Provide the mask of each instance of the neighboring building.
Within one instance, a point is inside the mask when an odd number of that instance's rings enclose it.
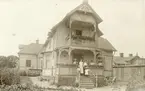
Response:
[[[133,56],[133,54],[128,54],[130,55],[125,57],[123,53],[120,53],[120,56],[115,56],[113,57],[114,65],[141,65],[145,64],[145,58],[142,58],[137,55]]]
[[[44,66],[43,64],[44,69],[52,70],[51,69],[51,68],[55,69],[48,75],[53,75],[55,78],[55,82],[59,84],[60,82],[62,86],[64,81],[64,85],[72,84],[76,81],[77,73],[77,68],[75,64],[73,64],[75,59],[78,63],[82,58],[84,62],[85,61],[88,61],[88,63],[93,63],[93,65],[90,65],[89,68],[91,71],[93,76],[95,74],[105,76],[113,76],[113,70],[112,66],[113,62],[113,52],[117,50],[111,45],[111,44],[108,40],[101,37],[103,34],[99,29],[98,25],[102,22],[102,20],[99,16],[92,8],[88,3],[89,2],[85,1],[84,2],[69,13],[65,16],[65,18],[51,29],[51,32],[48,33],[48,39],[47,39],[43,49],[44,49],[42,53],[44,58],[43,62]],[[83,77],[82,80],[84,80]],[[73,79],[75,79],[74,80],[70,80]],[[65,82],[67,81],[68,83]]]
[[[124,54],[122,53],[120,53],[120,56],[114,56],[113,61],[114,61],[113,74],[117,79],[117,81],[121,81],[128,82],[132,77],[132,76],[136,75],[136,78],[139,80],[143,80],[145,75],[145,58],[141,58],[137,55],[134,56],[131,54],[130,53],[128,57],[124,57]]]
[[[42,68],[41,61],[42,63],[42,58],[43,58],[41,54],[40,53],[43,47],[43,45],[41,44],[39,44],[39,40],[36,40],[36,43],[32,43],[28,45],[20,45],[19,47],[20,51],[18,52],[19,58],[19,68],[22,69],[38,69]]]

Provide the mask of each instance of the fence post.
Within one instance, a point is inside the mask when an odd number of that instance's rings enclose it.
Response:
[[[52,67],[52,73],[51,71],[53,77],[53,65]]]

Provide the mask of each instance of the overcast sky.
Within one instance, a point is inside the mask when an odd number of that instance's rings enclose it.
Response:
[[[18,45],[21,44],[28,44],[34,42],[35,42],[36,39],[40,39],[40,43],[44,43],[47,37],[47,34],[53,26],[63,18],[66,14],[77,6],[82,3],[82,0],[0,0],[0,55],[17,55],[18,49]],[[136,54],[138,52],[139,55],[145,57],[145,24],[145,17],[143,4],[143,0],[89,0],[89,3],[100,17],[103,19],[103,22],[99,24],[99,26],[100,30],[104,33],[103,37],[107,38],[118,51],[118,53],[120,52],[124,52],[126,56],[130,53]]]

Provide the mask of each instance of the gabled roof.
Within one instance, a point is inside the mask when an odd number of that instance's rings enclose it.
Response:
[[[104,37],[99,37],[98,42],[98,48],[101,49],[111,51],[116,51],[116,50],[113,46],[108,40],[103,38]]]
[[[39,52],[42,50],[43,44],[32,43],[28,45],[25,45],[23,49],[18,52],[18,54],[32,54],[36,55],[40,53]]]
[[[129,64],[127,62],[131,61],[136,58],[140,58],[138,56],[126,57],[114,56],[113,59],[114,63],[117,64]]]
[[[88,3],[83,3],[81,4],[74,9],[65,16],[62,21],[61,21],[52,28],[51,30],[54,32],[53,30],[54,30],[63,22],[70,18],[71,15],[77,11],[83,11],[84,13],[85,9],[87,13],[88,12],[92,14],[96,20],[96,21],[98,24],[102,22],[103,21],[100,17],[92,8]],[[104,34],[98,29],[97,29],[99,33],[98,33],[100,36]],[[52,32],[52,34],[53,34],[53,33]]]

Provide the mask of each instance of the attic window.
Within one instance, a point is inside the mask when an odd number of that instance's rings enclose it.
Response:
[[[80,30],[76,30],[76,35],[81,36],[82,36],[82,31]]]

